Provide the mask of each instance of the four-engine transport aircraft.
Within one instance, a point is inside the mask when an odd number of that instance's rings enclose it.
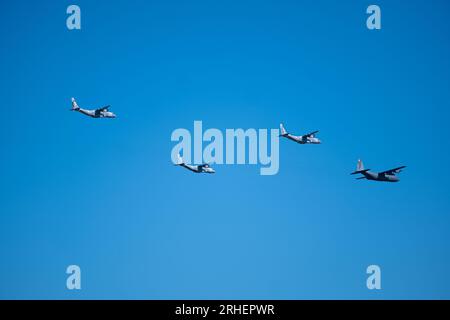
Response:
[[[175,165],[183,167],[187,169],[196,173],[203,173],[214,174],[215,172],[216,171],[212,168],[211,168],[209,164],[195,165],[189,165],[185,164],[181,156],[178,153],[178,160],[176,164]]]
[[[299,136],[295,136],[288,133],[285,129],[283,125],[284,124],[280,124],[280,128],[281,132],[280,136],[291,140],[296,142],[300,144],[319,144],[322,142],[317,138],[314,136],[320,131],[315,131],[305,135]]]
[[[92,110],[83,109],[79,107],[75,99],[73,97],[72,100],[72,106],[71,111],[76,111],[91,117],[96,118],[116,118],[116,115],[112,112],[109,111],[110,106],[106,106],[98,109]]]
[[[395,175],[403,171],[401,170],[407,167],[403,166],[377,173],[369,171],[371,169],[364,169],[364,166],[361,160],[358,160],[357,166],[357,170],[351,173],[352,175],[357,174],[361,174],[364,176],[356,179],[358,180],[363,179],[379,181],[388,182],[398,182],[400,179]]]

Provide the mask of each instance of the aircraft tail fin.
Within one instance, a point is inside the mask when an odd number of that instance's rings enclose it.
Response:
[[[177,161],[176,165],[183,165],[184,163],[182,158],[179,153],[178,155],[177,153]]]
[[[356,171],[363,171],[364,169],[364,165],[362,161],[362,160],[359,159],[357,163],[357,167]]]
[[[288,134],[288,133],[284,127],[284,126],[281,122],[280,125],[281,136],[284,136]]]
[[[74,111],[79,110],[80,108],[77,103],[75,99],[76,98],[71,98],[72,103],[72,107],[71,110]]]
[[[364,166],[362,160],[359,159],[357,163],[357,166],[356,171],[355,171],[350,174],[355,174],[368,172],[371,169],[364,169]]]

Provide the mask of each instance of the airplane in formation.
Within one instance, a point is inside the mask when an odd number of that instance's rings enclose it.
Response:
[[[361,177],[357,178],[357,180],[365,179],[370,180],[386,182],[397,182],[401,180],[395,175],[401,172],[407,166],[401,166],[396,168],[381,172],[371,172],[370,169],[364,169],[363,161],[359,160],[358,160],[357,164],[357,168],[356,171],[352,172],[351,175],[360,174],[364,175]]]
[[[398,182],[400,179],[395,175],[402,171],[407,166],[402,166],[382,172],[371,172],[370,169],[364,169],[364,166],[361,160],[358,160],[357,166],[357,170],[351,173],[352,175],[357,174],[361,174],[364,176],[356,179],[363,179],[387,182]],[[89,110],[80,108],[74,98],[72,98],[72,106],[71,111],[76,111],[94,118],[117,118],[114,113],[109,111],[110,106],[106,106],[98,109]],[[312,132],[305,135],[297,136],[288,133],[282,124],[280,124],[281,136],[300,144],[321,144],[321,141],[315,136],[319,131]],[[178,153],[178,161],[175,165],[183,167],[195,173],[205,173],[212,174],[216,171],[206,163],[199,165],[189,165],[185,163],[180,155]]]
[[[71,99],[72,103],[72,106],[71,111],[76,111],[93,118],[116,118],[116,115],[112,112],[109,111],[110,106],[109,105],[101,108],[92,110],[84,109],[80,108],[74,98]]]
[[[280,136],[301,144],[321,144],[321,142],[315,135],[320,131],[316,131],[306,134],[307,135],[296,136],[291,134],[287,132],[283,125],[284,124],[280,124],[280,129],[281,133]]]
[[[178,153],[178,160],[176,164],[175,165],[183,167],[193,172],[198,173],[203,173],[214,174],[215,172],[216,171],[212,168],[211,168],[209,164],[195,165],[191,165],[185,164],[181,156]]]

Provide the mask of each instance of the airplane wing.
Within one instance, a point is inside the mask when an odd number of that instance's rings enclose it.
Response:
[[[371,170],[372,169],[366,169],[362,170],[358,170],[351,173],[351,175],[360,174],[365,173]]]
[[[406,166],[402,166],[397,168],[396,168],[385,171],[378,173],[381,175],[394,175],[401,172],[402,170],[402,169],[406,168]]]
[[[108,110],[110,107],[110,105],[94,110],[97,112],[108,111]]]
[[[319,132],[320,131],[316,131],[312,132],[303,136],[307,137],[311,137],[315,135],[315,134]]]
[[[367,179],[365,176],[363,177],[356,178],[356,180]]]

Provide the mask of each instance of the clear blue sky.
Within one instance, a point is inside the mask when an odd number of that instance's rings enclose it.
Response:
[[[75,1],[82,9],[82,31],[68,31],[65,24],[68,1],[18,1],[3,2],[0,12],[0,133],[0,298],[54,298],[193,299],[232,298],[237,299],[450,298],[448,270],[450,266],[449,136],[450,78],[449,1],[376,1],[382,8],[382,31],[368,31],[365,25],[367,1]],[[322,146],[302,146],[280,141],[280,173],[275,176],[259,176],[259,166],[216,166],[216,175],[196,175],[170,164],[172,129],[193,127],[193,120],[202,120],[205,128],[277,128],[281,120],[294,134],[321,129]],[[368,167],[381,170],[404,164],[409,165],[398,184],[357,181],[350,174],[360,157]],[[72,95],[86,108],[110,104],[118,119],[93,119],[68,111]],[[82,291],[73,292],[66,290],[66,266],[77,263],[82,269]],[[366,289],[366,266],[377,263],[382,269],[382,291],[374,292]]]

